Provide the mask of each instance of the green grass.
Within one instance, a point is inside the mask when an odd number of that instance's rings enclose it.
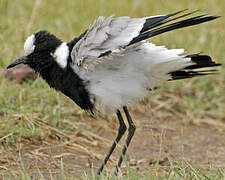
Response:
[[[25,0],[0,0],[0,111],[0,141],[5,146],[10,145],[14,145],[24,139],[43,139],[48,135],[52,134],[52,130],[47,130],[42,126],[35,123],[40,120],[47,123],[52,127],[57,129],[62,132],[70,135],[77,131],[78,127],[85,130],[85,127],[76,122],[82,113],[80,109],[66,97],[49,88],[47,84],[40,78],[34,81],[30,81],[19,84],[9,81],[4,78],[5,67],[15,58],[23,54],[23,44],[27,36],[34,32],[44,29],[49,31],[65,41],[68,41],[81,33],[100,15],[107,16],[114,14],[117,16],[128,15],[132,17],[137,17],[168,13],[188,8],[191,10],[201,9],[203,13],[223,16],[219,20],[194,27],[168,33],[152,39],[153,42],[159,45],[165,44],[168,48],[185,48],[187,53],[194,53],[203,52],[210,55],[218,62],[224,64],[225,56],[224,50],[225,48],[224,38],[225,30],[225,8],[223,0],[206,1],[198,0],[191,2],[188,0],[176,0],[170,1],[160,0],[156,1],[136,0],[94,0],[77,1],[69,0],[65,1],[57,0],[52,1],[48,0],[39,0],[35,1]],[[161,93],[164,99],[175,97],[170,106],[187,122],[208,122],[209,124],[213,121],[213,125],[224,130],[220,125],[225,119],[225,68],[224,65],[219,69],[220,74],[213,76],[203,77],[192,80],[179,81],[164,84],[161,89],[151,94],[147,101],[147,103],[155,100],[157,94]],[[172,167],[159,176],[156,172],[146,172],[153,179],[225,179],[225,171],[219,169],[211,174],[207,175],[192,166],[188,166],[188,170],[183,171],[179,168]],[[134,171],[128,171],[128,175],[120,178],[123,179],[139,179],[139,174]],[[21,179],[33,179],[26,170],[21,168]],[[71,179],[65,172],[60,179]],[[111,179],[109,174],[99,179]],[[90,174],[89,179],[97,179]],[[39,170],[40,179],[44,179]],[[0,147],[2,152],[4,147]]]
[[[200,168],[195,167],[189,163],[185,163],[185,167],[179,166],[173,166],[172,164],[170,170],[164,172],[163,175],[159,175],[158,172],[158,168],[156,163],[155,167],[151,170],[147,171],[143,174],[139,174],[139,173],[129,168],[129,166],[127,167],[128,171],[124,176],[120,172],[117,177],[113,175],[108,173],[104,173],[100,175],[96,175],[93,169],[90,174],[84,174],[79,178],[74,177],[69,174],[67,169],[63,162],[64,161],[61,161],[60,168],[60,175],[57,176],[57,179],[64,180],[113,180],[147,180],[149,179],[154,180],[165,180],[163,179],[172,180],[221,180],[225,178],[225,170],[223,169],[218,169],[211,172],[211,174],[207,174],[203,172]],[[22,170],[20,173],[20,179],[23,180],[30,180],[35,179],[28,172],[28,170],[24,166],[22,163]],[[51,176],[49,177],[45,177],[39,169],[37,167],[37,174],[36,178],[38,179],[45,180],[49,179]],[[9,179],[11,179],[10,177],[9,175]]]

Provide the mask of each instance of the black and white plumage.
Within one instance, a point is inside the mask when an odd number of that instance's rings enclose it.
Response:
[[[157,46],[146,40],[152,37],[169,31],[210,21],[217,18],[217,16],[202,15],[190,17],[194,12],[184,14],[184,10],[175,13],[166,15],[162,15],[140,18],[121,17],[115,18],[113,16],[106,18],[100,17],[79,37],[74,39],[68,43],[63,42],[51,34],[46,31],[40,31],[28,37],[24,45],[25,56],[18,58],[7,67],[10,68],[18,64],[23,63],[28,65],[41,75],[42,78],[53,88],[61,92],[70,98],[83,109],[92,111],[97,110],[104,114],[116,113],[119,119],[120,125],[116,139],[106,157],[102,165],[98,171],[99,174],[107,162],[116,145],[126,130],[126,128],[120,110],[122,107],[127,118],[129,126],[129,131],[127,139],[117,166],[117,170],[119,168],[135,130],[135,127],[126,107],[145,97],[149,92],[157,87],[165,81],[188,78],[196,76],[200,76],[214,73],[214,70],[198,70],[207,67],[211,67],[220,65],[211,60],[209,56],[200,54],[184,55],[184,49],[168,49],[163,46]]]

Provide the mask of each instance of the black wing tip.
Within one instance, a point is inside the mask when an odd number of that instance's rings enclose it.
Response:
[[[211,16],[207,15],[204,17],[207,17],[211,19],[212,20],[220,18],[222,16]]]
[[[202,12],[202,9],[198,9],[188,12],[186,11],[189,11],[189,9],[185,9],[178,11],[174,13],[170,13],[170,14],[164,16],[172,17],[170,16],[175,16],[184,12],[187,12],[187,13],[180,16],[174,18],[174,20],[178,19],[179,18],[185,17],[196,13],[198,12]],[[219,18],[222,16],[216,15],[202,14],[198,16],[206,16],[214,18],[214,19]]]
[[[178,11],[174,13],[168,14],[170,16],[175,16],[184,12],[187,12],[186,14],[181,15],[181,17],[191,15],[193,14],[201,11],[201,9],[197,9],[189,12],[186,11],[189,11],[188,7],[187,9],[185,9]]]
[[[196,10],[185,14],[181,14],[182,13],[187,11],[189,9],[186,9],[160,17],[156,17],[156,19],[152,20],[151,18],[147,19],[140,33],[137,37],[133,38],[131,42],[127,45],[129,46],[130,45],[149,38],[177,29],[192,26],[210,21],[222,17],[220,16],[213,16],[206,14],[202,14],[184,19],[184,17],[186,17],[200,11],[199,9]],[[172,21],[174,23],[167,24]],[[175,16],[179,14],[180,14],[182,15],[179,16]],[[179,21],[175,21],[179,19],[181,20]]]
[[[188,8],[186,9],[185,9],[178,11],[174,13],[168,14],[168,16],[174,16],[189,10]]]

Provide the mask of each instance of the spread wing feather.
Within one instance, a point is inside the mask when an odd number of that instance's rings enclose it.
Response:
[[[86,68],[91,64],[97,64],[105,60],[111,58],[107,58],[108,55],[118,55],[122,49],[139,42],[149,38],[172,30],[194,25],[206,22],[217,18],[217,16],[213,16],[201,15],[188,18],[179,21],[175,21],[191,15],[197,11],[191,12],[178,16],[178,14],[182,13],[187,10],[182,10],[172,14],[164,15],[153,16],[142,18],[131,18],[127,16],[114,18],[113,16],[107,17],[109,18],[100,17],[90,26],[84,36],[76,43],[71,52],[72,66],[78,66]],[[170,22],[174,22],[167,25],[163,25]]]
[[[103,58],[102,57],[111,53],[117,54],[120,49],[128,45],[134,38],[138,36],[144,27],[144,25],[147,21],[149,23],[152,18],[155,23],[157,18],[165,17],[164,16],[157,16],[145,18],[131,18],[126,16],[122,17],[114,18],[111,16],[105,19],[104,17],[99,17],[88,29],[86,33],[81,40],[76,43],[71,53],[72,62],[77,65],[84,67],[91,63],[92,64],[99,63]]]

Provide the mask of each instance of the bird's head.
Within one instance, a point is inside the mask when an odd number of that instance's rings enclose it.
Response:
[[[46,31],[40,31],[34,34],[33,34],[27,38],[24,44],[24,56],[15,59],[7,68],[8,69],[13,67],[19,64],[26,64],[28,65],[37,72],[41,73],[42,70],[47,68],[51,66],[53,64],[58,63],[56,64],[62,68],[64,68],[67,66],[67,62],[69,54],[69,48],[66,43],[64,43],[53,35]]]

